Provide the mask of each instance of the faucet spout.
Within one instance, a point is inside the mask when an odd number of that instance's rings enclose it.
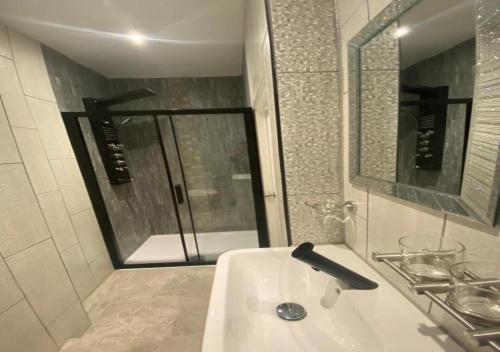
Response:
[[[311,266],[314,270],[321,271],[345,283],[355,289],[364,290],[369,290],[377,288],[378,284],[351,270],[317,253],[313,251],[314,245],[308,241],[299,245],[292,253],[292,257],[293,257]]]

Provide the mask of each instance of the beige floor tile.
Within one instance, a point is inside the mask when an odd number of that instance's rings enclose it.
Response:
[[[95,292],[91,294],[84,304],[92,321],[92,326],[82,338],[69,340],[62,351],[67,352],[95,352],[100,351],[113,352],[138,351],[157,352],[201,352],[202,338],[214,271],[214,266],[198,267],[162,268],[130,270],[120,270],[113,272]]]

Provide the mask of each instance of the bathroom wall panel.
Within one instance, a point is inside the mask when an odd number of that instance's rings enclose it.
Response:
[[[334,1],[306,1],[284,0],[271,0],[273,30],[276,58],[276,68],[280,73],[287,72],[312,72],[337,71],[336,38],[336,23]]]
[[[68,275],[66,265],[71,266],[60,258],[65,251],[79,245],[70,216],[81,211],[90,210],[91,205],[57,108],[45,65],[40,44],[0,25],[0,63],[1,129],[3,143],[9,142],[6,148],[0,148],[0,219],[0,287],[2,303],[0,307],[0,350],[11,351],[54,352],[59,350],[54,340],[61,346],[67,339],[77,337],[90,325],[85,312],[71,314],[71,319],[64,319],[67,308],[84,300],[97,287],[93,279],[87,282],[83,275]],[[92,231],[80,231],[80,239],[86,240],[88,236],[101,237],[99,229]],[[82,256],[79,270],[90,270],[90,263]],[[106,269],[107,274],[113,270],[108,258]],[[74,289],[85,285],[85,290]],[[13,128],[16,139],[11,138]],[[52,330],[48,327],[59,325]]]
[[[299,243],[305,239],[317,243],[338,243],[344,239],[343,226],[336,224],[326,228],[318,225],[318,222],[308,215],[312,210],[304,204],[306,200],[314,200],[342,202],[341,146],[339,142],[341,129],[337,56],[337,34],[334,1],[317,1],[309,2],[286,0],[270,0],[278,87],[281,129],[285,164],[285,177],[291,228],[292,243]]]
[[[69,111],[83,111],[84,109],[82,101],[82,97],[100,97],[109,96],[111,92],[107,83],[106,77],[84,66],[79,64],[53,49],[47,46],[42,45],[43,52],[49,76],[54,92],[58,106],[60,111],[64,112]]]
[[[111,79],[108,81],[112,94],[118,94],[132,90],[147,87],[156,92],[155,96],[145,99],[141,99],[114,106],[113,110],[158,109],[178,109],[201,108],[217,108],[240,107],[244,106],[244,100],[243,83],[241,75],[232,77],[208,77],[186,78],[176,78],[130,79],[126,78],[120,79]]]

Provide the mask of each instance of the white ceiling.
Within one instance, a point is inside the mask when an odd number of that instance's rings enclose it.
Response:
[[[0,21],[57,50],[78,62],[110,78],[124,78],[235,76],[241,74],[242,68],[244,15],[244,0],[28,0],[0,0]],[[142,45],[135,45],[126,35],[132,31],[138,32],[147,38]]]
[[[403,15],[400,19],[399,27],[407,26],[410,30],[408,34],[401,37],[401,67],[405,68],[414,64],[451,48],[462,42],[475,36],[475,21],[474,0],[423,0]]]

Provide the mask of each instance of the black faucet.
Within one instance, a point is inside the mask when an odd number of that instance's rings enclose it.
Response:
[[[361,290],[369,290],[377,288],[378,284],[325,257],[313,251],[314,245],[308,241],[299,245],[292,253],[292,257],[302,261],[311,266],[314,270],[321,271],[347,284],[353,288]]]

